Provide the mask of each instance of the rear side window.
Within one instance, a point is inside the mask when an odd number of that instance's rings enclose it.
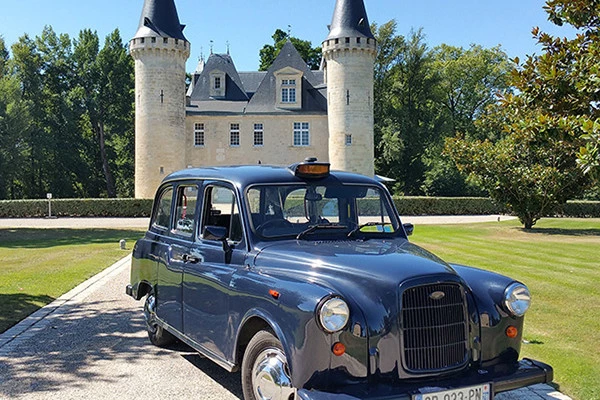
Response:
[[[198,187],[194,185],[187,186],[179,186],[177,189],[177,193],[175,221],[175,225],[173,228],[173,233],[189,238],[192,238],[195,230],[196,222],[196,207],[198,196]]]
[[[167,230],[170,228],[171,214],[171,209],[173,198],[173,189],[170,187],[162,192],[158,200],[157,206],[152,226],[163,230]]]

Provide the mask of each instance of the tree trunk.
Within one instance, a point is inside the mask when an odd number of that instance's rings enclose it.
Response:
[[[105,143],[104,126],[102,122],[98,122],[97,125],[98,138],[99,142],[103,173],[105,177],[107,188],[107,193],[109,198],[116,198],[116,190],[114,178],[110,169],[106,152]]]

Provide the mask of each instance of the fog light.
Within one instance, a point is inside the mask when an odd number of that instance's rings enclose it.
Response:
[[[517,328],[513,326],[508,326],[505,332],[507,337],[512,338],[513,338],[517,337],[518,333],[518,329]]]
[[[332,350],[333,354],[337,356],[341,356],[345,353],[346,349],[344,344],[339,342],[336,342],[333,346]]]

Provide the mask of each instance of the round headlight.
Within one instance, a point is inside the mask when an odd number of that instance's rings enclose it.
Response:
[[[330,333],[333,333],[339,331],[345,327],[349,319],[349,309],[347,303],[340,298],[334,297],[324,302],[318,310],[318,318],[321,325],[324,330]]]
[[[524,315],[528,309],[530,305],[531,301],[531,296],[529,291],[527,287],[520,283],[513,283],[506,288],[504,295],[504,300],[506,308],[515,316],[520,317]]]

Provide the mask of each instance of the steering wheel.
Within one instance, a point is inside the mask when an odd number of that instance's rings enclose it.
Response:
[[[285,219],[271,219],[259,225],[256,229],[257,232],[262,233],[265,229],[272,228],[288,228],[293,226],[293,224],[287,220]]]

